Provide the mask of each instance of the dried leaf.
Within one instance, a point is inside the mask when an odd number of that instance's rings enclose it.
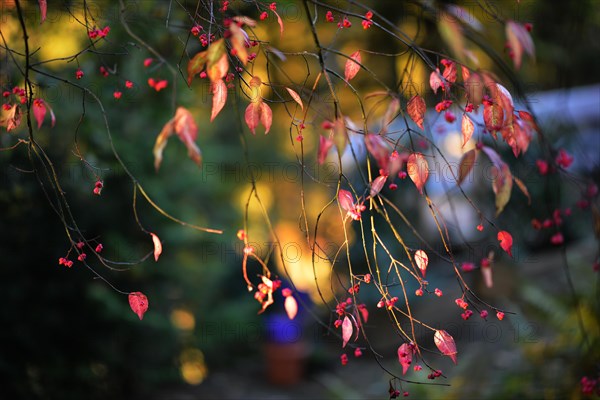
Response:
[[[352,336],[353,332],[353,325],[351,321],[348,316],[345,316],[342,323],[342,335],[343,343],[342,347],[345,347],[348,342]]]
[[[513,179],[512,175],[508,166],[493,149],[486,146],[483,146],[482,150],[486,153],[493,165],[492,178],[492,186],[496,199],[496,215],[500,214],[510,199],[512,189]]]
[[[16,103],[7,111],[2,108],[2,115],[0,125],[6,127],[7,132],[11,131],[19,126],[21,122],[22,116],[20,108]]]
[[[296,299],[292,296],[290,295],[285,298],[284,305],[285,310],[289,319],[293,320],[297,314],[298,310],[298,305]]]
[[[461,131],[463,138],[463,143],[462,147],[464,147],[468,142],[471,138],[474,132],[474,125],[473,123],[466,113],[464,113],[462,118],[461,125]]]
[[[361,58],[360,51],[357,51],[351,54],[350,59],[347,60],[345,64],[345,81],[349,81],[354,78],[360,69]]]
[[[286,87],[286,89],[294,101],[299,104],[302,110],[303,110],[303,103],[298,93],[290,88]]]
[[[411,119],[422,129],[424,129],[423,124],[424,118],[426,111],[426,104],[424,99],[418,95],[414,95],[409,101],[407,105],[407,112]]]
[[[407,171],[409,176],[421,194],[423,194],[423,188],[427,180],[429,173],[428,164],[426,158],[422,154],[418,153],[413,153],[408,157],[407,166]]]
[[[138,316],[140,320],[142,320],[147,310],[149,305],[147,297],[141,292],[131,292],[128,296],[129,303],[130,307],[134,313]]]
[[[434,337],[434,341],[437,347],[441,353],[450,357],[455,364],[457,364],[457,352],[455,342],[452,336],[444,330],[436,330]]]
[[[425,251],[421,250],[417,250],[414,256],[414,260],[417,266],[421,271],[424,279],[425,277],[428,264],[428,256]]]
[[[212,122],[223,108],[226,102],[227,98],[227,87],[225,83],[222,79],[220,79],[213,83],[212,84],[212,89],[213,97],[212,104],[211,117],[210,121]]]
[[[513,240],[512,236],[509,232],[505,231],[500,231],[499,233],[498,231],[497,239],[498,239],[500,243],[500,247],[508,254],[512,257],[512,250]]]
[[[461,184],[472,169],[475,163],[478,152],[474,148],[462,155],[459,165],[459,173],[458,177],[457,184]]]

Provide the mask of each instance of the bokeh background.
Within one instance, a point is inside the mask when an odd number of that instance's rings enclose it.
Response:
[[[126,291],[142,291],[149,296],[150,308],[142,322],[130,311],[127,300],[78,264],[69,270],[56,263],[70,248],[59,218],[50,207],[33,171],[24,146],[0,154],[0,398],[94,399],[309,398],[387,398],[388,378],[369,353],[340,365],[340,339],[324,328],[332,323],[332,294],[326,295],[329,305],[323,306],[315,293],[310,256],[298,227],[300,174],[287,112],[274,103],[274,127],[269,135],[246,136],[248,157],[246,161],[235,110],[248,104],[240,91],[230,92],[230,103],[213,124],[209,123],[211,97],[206,84],[197,81],[190,91],[180,75],[175,82],[165,66],[142,67],[144,58],[153,56],[129,37],[119,23],[120,12],[116,2],[90,2],[100,27],[111,26],[110,38],[101,44],[102,54],[83,53],[74,61],[42,65],[46,71],[72,80],[78,66],[86,73],[82,81],[104,102],[115,144],[124,161],[159,206],[186,222],[225,230],[222,236],[193,231],[164,218],[141,199],[136,207],[143,225],[160,236],[165,250],[158,263],[150,260],[120,273],[95,266],[112,284]],[[483,300],[516,313],[503,321],[471,319],[464,324],[452,300],[458,292],[452,273],[430,267],[429,281],[444,289],[445,301],[412,299],[415,310],[433,326],[446,328],[458,341],[459,365],[432,354],[430,359],[445,372],[447,386],[405,385],[415,398],[580,398],[580,377],[598,372],[600,324],[598,297],[598,273],[591,268],[598,251],[590,211],[576,208],[582,185],[575,175],[598,180],[600,143],[600,43],[600,4],[594,0],[551,3],[525,0],[484,2],[485,8],[506,18],[532,23],[536,60],[526,59],[518,75],[549,141],[576,157],[570,175],[537,176],[534,161],[543,155],[536,140],[527,155],[510,167],[527,184],[534,203],[516,193],[498,222],[515,232],[515,258],[501,258],[495,266],[495,286],[488,290],[477,273],[467,277]],[[127,261],[139,260],[153,248],[148,236],[138,229],[132,210],[132,183],[112,155],[99,108],[77,90],[42,76],[35,77],[41,95],[55,110],[58,125],[40,129],[36,136],[52,159],[81,230],[103,243],[106,257]],[[256,175],[258,191],[278,233],[305,306],[293,323],[285,318],[281,296],[265,314],[257,315],[259,305],[248,292],[241,274],[242,244],[235,238],[248,205],[249,233],[257,250],[265,257],[274,247],[256,201],[248,202],[251,170]],[[191,23],[184,12],[170,2],[125,2],[125,17],[129,26],[176,66],[200,48],[186,42]],[[36,2],[25,2],[25,11],[36,61],[77,53],[87,41],[79,2],[50,3],[47,22],[40,26]],[[198,143],[205,157],[202,170],[188,160],[184,146],[172,138],[159,173],[154,171],[152,149],[156,135],[173,114],[173,99],[193,112],[200,129]],[[433,19],[422,19],[414,3],[390,1],[366,2],[429,50],[446,51]],[[314,165],[321,119],[332,116],[325,99],[305,131],[306,162],[326,184],[305,183],[308,215],[313,219],[335,193],[336,174]],[[281,39],[274,18],[256,29],[282,51],[313,49],[301,2],[280,1],[277,6],[287,28]],[[353,28],[337,34],[334,24],[318,23],[322,40],[349,54],[357,48],[383,52],[399,52],[403,48],[376,29],[363,31],[357,19]],[[371,308],[369,328],[384,367],[400,372],[395,352],[400,342],[384,312]],[[441,246],[410,182],[398,182],[399,190],[389,194],[437,249]],[[573,209],[563,231],[568,252],[551,245],[547,235],[529,227],[531,218],[546,218],[557,207]],[[281,71],[272,70],[273,79],[300,90],[308,69],[315,75],[318,64],[289,56]],[[485,26],[485,44],[499,51],[505,63],[503,26],[471,1],[456,2],[471,11]],[[367,56],[362,59],[383,81],[392,84],[413,59]],[[454,243],[458,258],[475,262],[486,254],[494,233],[468,233],[471,246]],[[2,35],[19,50],[19,32],[12,1],[2,1]],[[341,243],[337,209],[323,216],[324,243]],[[22,84],[6,51],[2,48],[2,90]],[[490,187],[474,180],[467,191],[479,204],[494,205]],[[442,178],[429,183],[440,205],[455,203],[460,211],[460,195],[446,196]],[[451,150],[457,134],[449,124],[443,132],[431,132],[432,138]],[[415,87],[427,88],[428,70],[417,62],[412,78]],[[146,85],[148,77],[170,79],[168,89],[158,93]],[[379,88],[363,73],[355,79],[362,94]],[[360,293],[365,302],[374,306],[379,296],[367,287]],[[96,174],[102,177],[106,186],[101,196],[92,195]],[[100,65],[112,66],[117,73],[104,79],[97,72]],[[319,279],[328,286],[330,266],[319,265]],[[482,66],[502,75],[503,71],[481,54]],[[14,136],[0,132],[0,148],[14,144]],[[358,269],[365,269],[360,249],[351,252]],[[266,63],[258,57],[254,73],[266,74]],[[574,299],[565,274],[565,260],[575,289]],[[74,152],[74,138],[88,164],[82,163]],[[123,90],[125,78],[135,83],[132,90]],[[274,256],[269,258],[274,270],[281,274]],[[344,58],[331,66],[342,72]],[[114,90],[124,91],[118,102],[113,99]],[[501,146],[507,159],[514,160],[506,146]],[[413,375],[411,379],[428,382],[425,376]],[[256,11],[248,6],[244,11],[255,17]],[[339,84],[340,97],[345,99],[345,89]],[[461,223],[449,223],[456,233]],[[428,105],[437,102],[429,93]]]

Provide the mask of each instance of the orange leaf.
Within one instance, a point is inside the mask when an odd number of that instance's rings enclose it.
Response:
[[[502,231],[498,232],[497,238],[500,242],[500,245],[503,250],[512,257],[512,250],[513,240],[512,236],[509,232],[505,231]]]
[[[260,122],[260,118],[259,111],[261,102],[257,103],[250,103],[247,107],[245,111],[245,121],[252,134],[255,134],[255,131],[258,126]]]
[[[236,57],[246,66],[248,59],[248,53],[246,47],[245,47],[248,42],[248,37],[245,31],[239,26],[235,23],[231,23],[229,29],[231,33],[230,42],[233,48],[236,52]]]
[[[287,88],[286,89],[295,102],[299,104],[302,110],[303,110],[303,103],[299,94],[290,88],[285,87]]]
[[[202,159],[200,150],[195,143],[197,136],[198,128],[190,112],[186,109],[182,107],[178,107],[174,119],[174,129],[179,138],[186,146],[188,150],[188,156],[200,167]]]
[[[153,241],[154,249],[154,256],[156,263],[162,253],[162,244],[159,238],[156,234],[152,233],[150,233],[151,236]]]
[[[156,140],[153,151],[155,161],[154,163],[156,171],[158,171],[162,160],[162,155],[163,151],[166,146],[168,139],[173,133],[173,125],[174,117],[170,120],[164,125],[161,131],[157,137]]]
[[[142,320],[144,315],[148,309],[148,305],[149,306],[147,297],[141,292],[131,292],[128,296],[129,303],[130,307],[134,313],[138,315],[139,319]]]
[[[214,83],[216,81],[222,78],[226,75],[229,66],[224,39],[219,39],[210,45],[207,51],[207,64],[206,71],[210,81]]]
[[[342,335],[343,343],[342,347],[345,347],[348,342],[352,336],[353,330],[353,325],[351,321],[348,316],[345,316],[342,323]]]
[[[415,252],[414,259],[417,266],[421,271],[424,279],[425,277],[428,264],[428,256],[425,251],[421,250],[418,250]]]
[[[434,337],[434,341],[437,347],[441,353],[450,357],[455,364],[457,364],[457,356],[456,358],[457,352],[455,342],[452,336],[444,330],[436,330]]]
[[[289,319],[293,320],[297,314],[298,308],[297,302],[295,298],[294,297],[290,295],[285,298],[284,307]]]
[[[464,113],[462,118],[461,125],[461,130],[463,138],[463,143],[462,147],[464,147],[468,142],[472,136],[474,132],[474,125],[470,118],[468,117],[466,113]]]
[[[280,30],[280,37],[282,36],[284,31],[284,27],[283,22],[279,14],[274,10],[272,10],[275,15],[276,15],[278,24],[279,24]]]
[[[429,173],[427,160],[422,154],[418,153],[413,153],[408,157],[407,166],[407,171],[409,176],[421,194],[423,194],[423,188],[427,180]]]
[[[512,175],[508,166],[493,149],[483,145],[482,151],[483,150],[493,164],[492,179],[492,186],[496,199],[496,215],[500,214],[510,199],[512,189],[513,179]]]
[[[212,90],[213,96],[211,116],[211,122],[213,121],[225,105],[227,98],[227,87],[225,83],[221,78],[212,84]]]
[[[196,54],[188,63],[187,70],[188,76],[187,80],[189,85],[190,85],[194,77],[200,73],[205,67],[207,60],[207,51],[203,51]]]
[[[408,114],[415,123],[422,129],[424,129],[423,124],[425,114],[426,110],[426,104],[423,98],[418,95],[414,95],[409,101],[407,105],[407,110]]]
[[[476,158],[478,153],[475,149],[471,149],[463,155],[459,163],[459,167],[457,184],[461,184],[474,166]]]
[[[361,57],[360,52],[356,50],[345,63],[345,78],[347,82],[354,78],[360,69]]]
[[[503,108],[499,105],[494,103],[490,105],[485,105],[483,115],[485,125],[487,130],[495,136],[496,131],[501,130],[503,126],[504,114]]]

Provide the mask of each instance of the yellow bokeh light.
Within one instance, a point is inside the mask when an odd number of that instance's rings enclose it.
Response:
[[[208,374],[208,369],[205,363],[202,351],[198,349],[193,348],[184,350],[180,357],[181,366],[180,368],[180,372],[185,382],[191,385],[197,385],[203,382]]]
[[[179,329],[186,331],[190,331],[194,329],[195,325],[195,318],[193,314],[189,311],[184,309],[176,309],[171,312],[171,323]]]

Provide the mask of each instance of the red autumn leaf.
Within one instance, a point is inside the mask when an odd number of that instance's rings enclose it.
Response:
[[[38,2],[40,10],[40,16],[41,16],[40,20],[40,24],[41,24],[45,21],[47,14],[47,0],[38,0]]]
[[[485,105],[483,115],[485,125],[487,130],[495,136],[495,132],[501,130],[503,126],[504,114],[503,110],[501,106],[497,104],[493,104],[489,105]]]
[[[414,95],[409,101],[407,105],[407,110],[408,114],[413,121],[422,129],[424,129],[423,124],[425,114],[426,110],[426,104],[424,99],[418,95]]]
[[[210,81],[214,83],[218,80],[223,78],[227,73],[229,66],[224,39],[219,39],[210,45],[207,51],[207,62],[206,71]]]
[[[134,313],[138,315],[139,319],[142,320],[145,314],[148,309],[148,301],[147,296],[140,292],[130,292],[128,298],[130,307]]]
[[[222,79],[220,79],[213,83],[212,84],[212,89],[213,97],[211,115],[211,122],[213,121],[225,105],[227,98],[227,87],[225,83]]]
[[[342,335],[343,343],[342,347],[345,347],[348,342],[352,336],[353,332],[353,325],[351,321],[348,316],[345,316],[342,323]]]
[[[430,75],[430,79],[429,80],[430,86],[434,93],[435,94],[437,94],[437,91],[439,87],[443,88],[444,84],[444,83],[441,77],[440,72],[438,68],[437,67],[435,72],[434,70]]]
[[[349,81],[354,78],[360,69],[361,58],[360,51],[357,51],[351,54],[350,59],[347,60],[345,64],[345,81]]]
[[[256,102],[258,103],[253,102],[248,105],[245,111],[245,121],[252,134],[255,134],[256,129],[260,122],[260,106],[261,102]]]
[[[299,94],[290,88],[285,87],[287,88],[286,89],[295,102],[299,104],[302,110],[303,110],[303,103]]]
[[[509,20],[506,25],[505,29],[508,42],[512,51],[515,69],[519,69],[521,65],[523,50],[531,57],[534,57],[534,45],[531,37],[528,31],[523,25],[511,20]]]
[[[458,177],[457,184],[461,184],[472,169],[475,163],[478,152],[474,149],[472,149],[462,155],[459,165]]]
[[[510,199],[512,190],[513,178],[508,166],[500,157],[494,149],[483,145],[482,149],[486,154],[492,163],[493,164],[492,177],[492,186],[496,199],[496,215],[500,214]]]
[[[443,78],[452,83],[456,82],[457,72],[456,63],[451,61],[445,64],[445,67],[443,73]]]
[[[369,195],[370,197],[374,197],[380,192],[384,185],[386,180],[387,180],[387,176],[385,175],[380,175],[371,182],[370,194]]]
[[[463,66],[461,66],[461,73],[463,81],[464,82],[466,83],[470,77],[470,71],[467,67]]]
[[[162,244],[159,238],[156,234],[152,233],[150,233],[151,236],[153,241],[154,249],[154,257],[156,262],[157,262],[162,252]]]
[[[198,129],[196,124],[190,112],[183,107],[178,107],[175,116],[166,123],[157,137],[154,147],[153,152],[155,160],[155,169],[158,170],[162,161],[162,154],[169,138],[175,132],[179,138],[186,146],[188,150],[188,155],[197,165],[201,165],[202,158],[200,150],[195,143]]]
[[[284,305],[285,310],[289,319],[293,320],[297,314],[298,309],[298,305],[296,299],[292,296],[290,295],[285,298]]]
[[[409,176],[421,194],[423,194],[423,188],[428,178],[429,173],[428,164],[426,158],[422,154],[418,153],[413,153],[408,157],[407,166],[407,171]]]
[[[263,126],[264,126],[265,130],[265,135],[269,133],[272,123],[272,111],[270,107],[265,103],[261,102],[260,105],[260,121]]]
[[[512,236],[509,232],[505,231],[500,231],[499,233],[498,231],[497,239],[498,239],[500,243],[500,247],[508,254],[512,257],[512,250],[513,240]]]
[[[463,138],[463,143],[462,147],[464,147],[468,142],[472,136],[474,132],[474,125],[473,123],[466,113],[464,113],[462,118],[461,125],[461,131]]]
[[[368,322],[369,313],[368,310],[364,304],[359,304],[357,307],[363,322],[366,323]]]
[[[444,330],[436,330],[434,337],[434,341],[437,347],[441,353],[450,357],[455,364],[457,364],[457,352],[455,342],[452,336]]]
[[[428,264],[428,256],[425,251],[421,250],[417,250],[414,256],[414,260],[417,266],[421,271],[424,279],[425,277]]]
[[[497,92],[497,96],[500,100],[499,102],[502,107],[505,117],[512,117],[514,109],[514,103],[512,97],[510,93],[502,84],[496,83]]]
[[[32,110],[37,123],[38,129],[42,126],[47,111],[46,106],[44,100],[40,99],[35,99],[33,103]]]
[[[319,139],[318,158],[318,162],[319,164],[323,164],[327,156],[330,149],[333,145],[334,144],[332,140],[326,137],[321,135]]]
[[[472,73],[465,82],[465,88],[468,99],[469,102],[476,106],[481,105],[484,94],[484,90],[486,86],[480,74],[476,73]]]
[[[341,208],[346,211],[351,211],[355,209],[354,201],[353,198],[352,194],[348,191],[341,189],[340,189],[338,193],[338,201]]]
[[[368,133],[365,137],[365,144],[369,153],[375,158],[380,169],[387,170],[389,159],[389,155],[390,151],[385,140],[382,136],[376,134]]]
[[[188,78],[188,85],[190,85],[194,77],[200,73],[205,67],[207,62],[207,51],[203,51],[196,54],[188,63],[187,70]]]
[[[397,351],[399,363],[400,363],[402,367],[402,372],[404,376],[412,364],[412,358],[415,351],[414,347],[415,346],[407,343],[404,343],[399,347]]]

